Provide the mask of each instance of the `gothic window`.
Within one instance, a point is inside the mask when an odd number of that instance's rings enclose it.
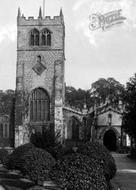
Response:
[[[7,123],[0,123],[0,138],[9,138],[9,124]]]
[[[51,46],[51,33],[48,29],[44,29],[42,32],[41,41],[42,45],[45,46]]]
[[[5,128],[4,126],[5,130],[5,138],[8,138],[9,136],[9,128],[7,123],[5,123]]]
[[[39,31],[37,29],[33,29],[31,32],[30,37],[30,45],[33,46],[39,46]]]
[[[0,123],[0,136],[2,139],[3,135],[3,125],[4,124]]]
[[[44,122],[49,121],[50,109],[50,103],[48,95],[46,91],[40,88],[36,89],[32,92],[32,93],[30,97],[30,120],[33,122],[40,122],[40,121]]]
[[[112,121],[112,114],[110,112],[108,115],[108,124],[111,125]]]

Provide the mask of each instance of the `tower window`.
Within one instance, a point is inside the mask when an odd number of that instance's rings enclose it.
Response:
[[[45,46],[51,46],[51,33],[48,29],[44,29],[42,32],[42,36],[41,39],[42,37],[41,42],[44,47]]]
[[[33,29],[31,32],[30,41],[30,45],[33,46],[39,46],[39,31],[37,29]]]
[[[37,62],[40,63],[41,63],[41,56],[39,56],[41,55],[37,56]]]
[[[112,122],[112,114],[110,112],[108,115],[108,122],[110,126]]]
[[[3,125],[4,124],[0,123],[0,137],[4,138],[3,137]]]
[[[36,89],[35,89],[32,93],[30,97],[30,119],[32,122],[36,122],[45,121],[43,122],[49,121],[50,105],[49,105],[50,103],[49,98],[47,92],[40,88]]]
[[[9,124],[7,123],[0,123],[0,138],[9,138]]]

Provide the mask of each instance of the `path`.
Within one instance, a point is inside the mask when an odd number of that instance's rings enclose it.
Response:
[[[113,180],[114,183],[118,185],[117,186],[121,189],[119,190],[136,190],[136,161],[132,160],[133,159],[128,158],[126,154],[118,154],[114,153],[112,154],[116,162],[117,168],[117,173],[114,179]]]

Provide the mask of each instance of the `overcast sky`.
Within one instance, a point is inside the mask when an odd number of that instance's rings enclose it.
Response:
[[[133,76],[136,71],[136,0],[65,0],[45,0],[46,2],[45,9],[46,15],[54,16],[59,14],[60,7],[62,7],[64,12],[66,29],[66,74],[65,78],[67,85],[71,85],[77,88],[81,88],[86,89],[91,87],[91,83],[102,77],[106,78],[108,77],[112,77],[124,84],[128,81],[129,77]],[[40,5],[42,5],[43,0],[0,0],[0,89],[15,89],[16,61],[16,20],[18,5],[25,16],[38,16],[38,10]],[[122,8],[122,15],[128,19],[121,25],[115,26],[107,31],[98,30],[92,31],[89,28],[89,15],[96,13],[104,14],[111,11],[117,10]]]

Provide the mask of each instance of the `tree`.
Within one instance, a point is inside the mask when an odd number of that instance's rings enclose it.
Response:
[[[123,93],[124,93],[124,86],[116,80],[114,78],[110,78],[104,79],[106,78],[100,78],[100,79],[96,81],[93,83],[92,84],[90,91],[90,95],[95,98],[96,103],[104,103],[106,101],[107,97],[110,101],[111,102],[115,104],[116,102],[117,104],[120,98],[121,98]]]
[[[13,107],[13,103],[15,96],[15,94],[13,90],[7,90],[7,91],[0,93],[0,114],[5,114],[10,115]]]
[[[92,102],[90,96],[90,94],[88,90],[84,90],[80,88],[77,91],[74,87],[70,86],[66,86],[66,90],[65,95],[66,104],[67,104],[76,108],[79,108],[81,110],[83,109],[85,102],[89,110],[90,106],[91,108]]]
[[[125,111],[123,117],[123,127],[127,134],[128,133],[135,141],[136,143],[136,74],[134,74],[134,76],[130,78],[129,82],[127,82],[126,86],[126,90],[123,98],[125,106]]]

